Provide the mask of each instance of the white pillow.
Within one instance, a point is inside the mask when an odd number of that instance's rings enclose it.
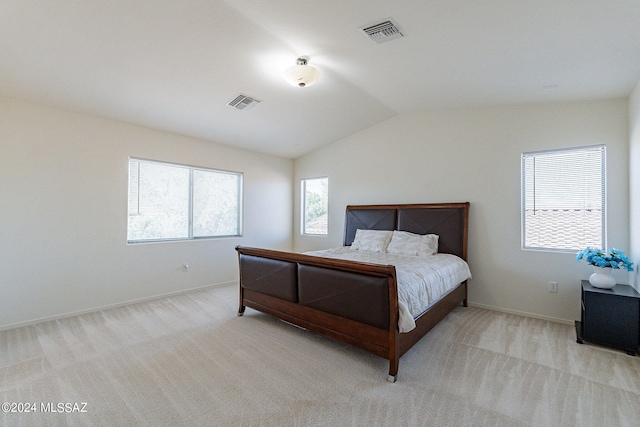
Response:
[[[384,252],[392,238],[393,233],[392,231],[378,230],[369,230],[357,229],[354,240],[351,246],[352,249],[357,250],[375,252]]]
[[[428,256],[436,254],[438,251],[438,246],[439,236],[434,234],[428,234],[423,236],[422,246],[418,254],[419,256],[426,255]]]
[[[387,252],[394,254],[415,256],[430,255],[437,253],[438,243],[439,236],[434,234],[420,235],[404,231],[394,231],[390,242],[387,248]]]

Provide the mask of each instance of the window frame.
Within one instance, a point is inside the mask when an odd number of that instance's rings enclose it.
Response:
[[[301,224],[300,231],[301,235],[308,236],[313,236],[317,237],[328,236],[329,232],[329,228],[328,219],[329,211],[328,180],[328,176],[319,176],[317,177],[303,178],[300,180],[301,184]],[[327,222],[326,229],[324,233],[309,233],[306,228],[307,224],[306,222],[307,210],[307,193],[306,189],[308,181],[314,181],[317,180],[326,180],[327,191],[326,198],[326,208]]]
[[[189,241],[238,237],[242,237],[243,229],[243,202],[244,176],[242,172],[225,170],[184,164],[134,157],[129,157],[128,164],[127,205],[127,244],[156,243],[163,242]],[[189,171],[188,204],[187,233],[186,237],[130,239],[130,204],[132,199],[131,192],[131,168],[132,162],[146,163],[161,166],[183,168]],[[229,234],[197,236],[194,235],[194,176],[197,171],[208,172],[212,173],[230,175],[237,177],[237,234]],[[138,211],[140,198],[138,198]]]
[[[571,152],[600,151],[601,167],[599,175],[600,177],[601,195],[599,199],[601,204],[601,217],[600,221],[601,233],[600,243],[596,246],[606,249],[607,239],[607,197],[606,144],[597,144],[595,145],[583,146],[524,152],[521,155],[521,250],[542,251],[564,253],[574,253],[578,250],[584,249],[584,247],[580,247],[573,249],[555,247],[539,246],[527,246],[526,212],[527,204],[527,188],[525,164],[526,159],[538,155],[544,155],[556,153]]]

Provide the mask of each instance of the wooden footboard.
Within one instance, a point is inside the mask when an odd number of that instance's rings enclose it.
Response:
[[[240,269],[240,303],[238,315],[242,315],[247,307],[263,312],[295,325],[351,345],[389,360],[389,381],[394,382],[397,376],[400,357],[454,308],[466,301],[466,281],[454,289],[416,320],[416,328],[408,333],[398,333],[398,302],[397,281],[395,267],[310,256],[306,255],[238,246]]]
[[[238,246],[240,270],[240,304],[238,314],[243,315],[246,306],[267,313],[290,323],[351,345],[390,360],[390,375],[396,377],[400,354],[398,344],[398,297],[396,271],[394,266],[389,266],[326,258],[301,254]]]

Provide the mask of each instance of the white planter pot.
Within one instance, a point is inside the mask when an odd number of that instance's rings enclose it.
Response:
[[[609,267],[605,268],[593,266],[594,273],[590,275],[589,279],[589,283],[594,287],[604,289],[609,289],[613,288],[616,284],[616,280],[612,274],[612,268]]]

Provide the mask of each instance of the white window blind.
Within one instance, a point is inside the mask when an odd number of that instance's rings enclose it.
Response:
[[[193,239],[210,237],[239,236],[241,232],[242,173],[231,172],[131,158],[129,162],[129,190],[127,239],[129,243],[152,241]]]
[[[588,246],[602,248],[606,247],[605,237],[606,213],[606,185],[605,181],[606,149],[604,145],[525,153],[522,156],[522,249],[536,249],[573,251],[582,249]]]

